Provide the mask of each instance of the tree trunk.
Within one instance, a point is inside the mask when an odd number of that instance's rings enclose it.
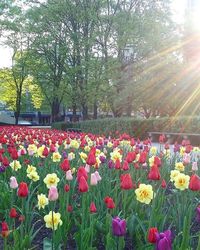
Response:
[[[15,125],[19,125],[18,124],[20,114],[21,106],[21,93],[18,92],[17,95],[18,95],[16,99],[16,110],[14,116],[15,114]]]
[[[60,121],[59,120],[60,117],[59,116],[60,107],[60,103],[58,99],[59,98],[54,98],[54,99],[51,106],[51,110],[52,122]]]
[[[73,110],[72,117],[72,122],[77,122],[77,116],[76,112],[77,108],[76,104],[74,103],[72,107],[72,112]]]
[[[85,103],[84,105],[83,103],[82,108],[83,120],[87,120],[88,118],[88,107]]]
[[[97,103],[95,100],[93,107],[93,119],[97,119],[98,112],[97,108],[98,109]]]

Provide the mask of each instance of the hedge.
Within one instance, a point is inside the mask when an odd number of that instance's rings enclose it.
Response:
[[[161,118],[139,119],[129,118],[125,117],[119,118],[111,118],[92,120],[88,120],[75,123],[69,123],[61,122],[52,124],[52,128],[66,131],[69,128],[77,128],[84,132],[89,133],[109,135],[115,135],[117,130],[120,133],[126,133],[131,135],[137,138],[144,138],[148,136],[147,132],[152,131],[171,132],[194,133],[200,133],[200,116],[183,116],[181,117],[167,117]]]

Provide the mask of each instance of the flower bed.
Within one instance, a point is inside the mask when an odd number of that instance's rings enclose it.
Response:
[[[149,140],[142,141],[136,140],[125,133],[117,138],[108,138],[91,134],[62,132],[56,130],[30,129],[22,127],[0,127],[0,134],[0,189],[0,212],[2,243],[5,249],[42,249],[139,249],[200,249],[200,189],[199,166],[200,148],[192,147],[187,140],[180,145],[174,145],[173,153],[164,142],[164,138],[160,137],[160,144],[158,148],[152,146]]]

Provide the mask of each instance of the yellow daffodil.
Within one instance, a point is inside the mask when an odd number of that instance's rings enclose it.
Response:
[[[40,178],[37,172],[35,171],[30,172],[28,175],[27,173],[27,177],[35,182],[39,180]]]
[[[172,170],[170,173],[170,181],[173,182],[174,181],[176,176],[180,174],[180,171],[176,170]]]
[[[96,157],[96,162],[95,167],[99,167],[99,166],[101,162],[99,158],[100,157]]]
[[[68,158],[71,162],[71,160],[75,159],[75,154],[72,152],[71,151],[68,155]]]
[[[37,151],[37,146],[34,144],[29,144],[28,148],[27,149],[29,155],[34,155]]]
[[[37,155],[42,158],[46,158],[43,156],[43,150],[44,152],[45,145],[43,145],[37,149]]]
[[[95,143],[91,140],[88,140],[87,142],[89,147],[92,147],[94,144]]]
[[[27,174],[31,174],[29,173],[34,172],[36,171],[36,167],[32,166],[33,165],[28,165],[27,170],[26,169]]]
[[[80,143],[76,140],[71,140],[70,143],[70,147],[73,148],[78,149],[80,145]]]
[[[152,155],[156,155],[157,151],[157,147],[153,146],[150,148],[150,152]]]
[[[45,178],[44,179],[44,183],[46,184],[47,188],[50,188],[52,186],[57,186],[57,185],[60,180],[55,173],[51,173],[53,174],[47,174]]]
[[[200,148],[198,147],[193,147],[193,150],[191,151],[196,152],[200,152]]]
[[[90,147],[88,145],[84,147],[84,151],[87,152],[91,151],[90,150]]]
[[[135,190],[136,195],[136,199],[142,203],[149,204],[153,198],[153,190],[151,185],[141,184],[138,186],[140,187]]]
[[[151,168],[154,164],[154,158],[156,157],[153,156],[149,158],[149,165]]]
[[[49,202],[47,197],[43,194],[39,194],[41,195],[37,195],[38,203],[38,207],[39,209],[43,208],[44,209],[46,205],[48,205]]]
[[[126,140],[122,140],[121,142],[120,140],[120,146],[125,146],[130,145],[130,141]]]
[[[79,153],[80,156],[82,161],[84,162],[82,163],[85,163],[87,158],[87,154],[86,154],[83,152]]]
[[[185,147],[180,147],[180,155],[183,156],[185,152]]]
[[[55,230],[57,229],[60,224],[61,227],[62,223],[61,217],[60,213],[57,213],[50,211],[49,214],[44,216],[44,220],[46,224],[46,227]]]
[[[183,190],[188,189],[190,178],[191,177],[182,173],[178,174],[174,179],[174,184],[176,188],[182,191]]]
[[[98,149],[96,149],[95,155],[98,156],[100,155],[101,151]]]
[[[62,156],[61,156],[59,152],[54,152],[52,156],[53,163],[54,162],[60,162]]]
[[[113,143],[109,142],[108,141],[107,146],[108,148],[112,148],[113,147]]]
[[[164,152],[163,150],[164,155],[168,158],[170,157],[170,149],[164,149]]]
[[[179,171],[184,171],[185,169],[185,167],[182,162],[179,162],[175,163],[175,169]]]
[[[19,161],[15,160],[14,161],[10,163],[11,168],[15,171],[18,171],[18,169],[21,169],[21,165]]]
[[[122,156],[119,151],[119,149],[115,149],[114,151],[110,153],[111,159],[114,163],[115,163],[117,159],[119,159],[121,163],[122,159]]]

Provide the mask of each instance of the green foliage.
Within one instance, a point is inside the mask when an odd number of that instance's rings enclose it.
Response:
[[[159,132],[177,132],[195,133],[200,133],[200,116],[185,116],[181,117],[172,117],[143,119],[125,118],[111,118],[94,120],[90,120],[77,123],[53,123],[52,128],[58,129],[65,130],[69,128],[76,128],[80,129],[84,132],[92,133],[96,134],[115,135],[116,131],[120,133],[126,133],[136,137],[143,138],[148,137],[148,132],[158,131]]]

